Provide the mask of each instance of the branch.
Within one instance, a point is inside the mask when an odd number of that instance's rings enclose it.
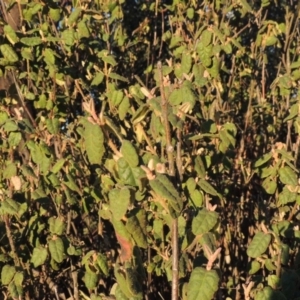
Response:
[[[166,149],[169,167],[169,175],[173,177],[175,176],[175,172],[174,159],[173,155],[174,149],[172,145],[171,131],[170,126],[168,119],[168,103],[165,95],[162,69],[162,65],[160,60],[157,65],[158,70],[159,74],[160,90],[161,94],[161,107],[162,111],[163,123],[165,129],[166,137]],[[178,257],[179,253],[178,240],[178,218],[174,218],[172,224],[172,248],[173,252],[172,257],[172,300],[178,300]]]

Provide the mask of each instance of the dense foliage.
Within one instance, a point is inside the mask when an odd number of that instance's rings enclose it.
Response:
[[[299,190],[300,98],[299,86],[300,72],[300,37],[299,26],[300,6],[297,1],[248,0],[162,1],[126,0],[20,1],[1,0],[0,45],[0,247],[1,293],[5,299],[170,299],[177,300],[177,290],[180,299],[197,300],[224,299],[300,299],[299,211],[300,199]]]

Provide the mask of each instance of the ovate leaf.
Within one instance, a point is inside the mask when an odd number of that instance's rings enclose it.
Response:
[[[127,140],[123,140],[122,143],[121,152],[125,160],[126,160],[130,167],[137,167],[139,162],[139,158],[135,148],[134,147],[131,143],[131,142]]]
[[[104,78],[104,76],[103,72],[99,71],[93,79],[91,83],[91,86],[99,85],[101,82],[102,84],[102,82]]]
[[[17,62],[18,60],[18,56],[11,46],[7,44],[3,44],[0,46],[0,50],[4,58],[5,59],[10,62]]]
[[[145,175],[143,170],[139,167],[137,167],[131,168],[125,159],[123,157],[119,159],[117,163],[118,167],[118,171],[119,177],[122,181],[125,184],[133,186],[139,186],[140,184],[140,179]]]
[[[105,276],[108,276],[109,274],[109,270],[107,261],[106,256],[100,253],[99,253],[97,257],[97,263],[99,266],[102,272]]]
[[[39,266],[44,264],[47,258],[48,254],[48,250],[42,247],[36,247],[38,248],[34,248],[33,253],[31,258],[31,262],[34,266],[35,268]]]
[[[8,285],[12,280],[16,272],[16,270],[14,266],[6,265],[4,265],[1,272],[1,280],[3,285]]]
[[[58,237],[57,237],[52,240],[49,241],[49,249],[52,259],[58,263],[60,263],[63,261],[64,257],[64,247],[62,239]]]
[[[268,194],[274,194],[277,188],[277,184],[275,180],[274,180],[270,177],[268,177],[263,181],[262,186]]]
[[[120,220],[122,219],[126,212],[129,205],[130,199],[130,192],[128,188],[123,188],[121,189],[114,189],[109,192],[109,199],[110,209],[115,219]]]
[[[104,138],[103,133],[99,125],[96,125],[89,122],[85,122],[84,127],[85,125],[84,137],[85,141],[85,145],[88,158],[91,164],[100,164],[104,153]]]
[[[18,215],[16,214],[18,214],[20,206],[20,204],[14,200],[9,198],[6,198],[5,200],[1,202],[0,210],[0,214]]]
[[[59,217],[58,218],[52,217],[48,220],[50,232],[53,234],[62,235],[64,231],[65,227],[65,224],[63,219]]]
[[[9,41],[10,43],[14,45],[14,44],[18,42],[19,40],[18,36],[16,34],[15,30],[9,25],[5,25],[4,28],[4,32],[6,37]]]
[[[259,233],[256,233],[247,250],[247,254],[249,257],[256,258],[258,257],[266,251],[268,247],[271,240],[271,236],[270,234],[266,234],[262,232],[257,232]]]
[[[188,285],[187,299],[190,300],[211,300],[216,292],[218,288],[219,277],[216,271],[212,270],[208,271],[203,268],[197,267],[192,272]]]
[[[287,300],[287,299],[281,292],[273,290],[270,286],[266,287],[261,291],[259,291],[256,295],[254,299],[257,300],[271,300],[269,299],[276,300]]]
[[[268,153],[266,154],[265,154],[255,162],[254,167],[256,168],[264,164],[269,161],[272,157],[272,153]]]
[[[279,173],[279,177],[280,181],[284,184],[296,186],[298,184],[298,180],[297,175],[289,166],[284,166],[286,167],[280,168]]]
[[[135,215],[134,215],[129,218],[128,219],[126,223],[126,228],[128,231],[132,236],[138,247],[140,247],[146,249],[147,247],[148,246],[146,237],[140,224],[139,221]]]
[[[198,235],[203,234],[210,231],[216,224],[218,220],[218,214],[213,211],[209,211],[205,208],[198,212],[198,213],[192,222],[192,231],[194,235]]]
[[[74,22],[75,23],[76,22],[81,13],[81,8],[77,7],[75,8],[74,8],[72,12],[67,21],[67,24],[70,26],[72,26]]]
[[[91,271],[86,271],[83,279],[86,286],[89,290],[94,289],[97,285],[99,278],[98,280],[98,275],[95,273]]]

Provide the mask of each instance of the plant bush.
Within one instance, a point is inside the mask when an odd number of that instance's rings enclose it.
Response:
[[[124,0],[94,1],[14,1],[2,0],[1,4],[0,43],[0,135],[1,166],[0,171],[0,249],[1,293],[5,299],[182,299],[195,300],[226,299],[300,299],[299,220],[299,100],[300,59],[299,54],[299,4],[295,1],[224,1],[141,1]]]

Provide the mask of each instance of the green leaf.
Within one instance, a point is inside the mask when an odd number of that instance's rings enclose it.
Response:
[[[22,165],[21,170],[22,170],[22,174],[28,179],[33,179],[31,178],[37,179],[37,177],[34,173],[31,167],[30,166]]]
[[[52,168],[52,170],[51,171],[55,174],[59,172],[63,166],[65,162],[65,160],[66,159],[62,158],[58,160],[57,161]]]
[[[67,24],[70,26],[71,26],[76,22],[79,17],[81,13],[81,8],[77,7],[74,9],[73,10],[71,14],[67,20]]]
[[[216,212],[212,211],[208,211],[208,210],[204,208],[205,209],[200,210],[192,222],[192,231],[194,235],[198,235],[203,234],[210,231],[216,224],[218,220],[218,215]]]
[[[109,192],[109,202],[111,211],[115,219],[120,220],[124,217],[128,208],[130,201],[130,193],[129,189],[125,187],[126,188],[118,189],[114,189]]]
[[[55,22],[59,22],[57,21],[61,20],[61,16],[60,9],[58,8],[53,8],[49,7],[49,14],[50,18]]]
[[[194,93],[190,87],[186,86],[183,86],[179,89],[175,89],[171,94],[169,98],[169,101],[171,105],[179,105],[184,102],[185,103],[191,103],[191,109],[192,109],[195,103],[195,97]]]
[[[111,97],[111,102],[114,106],[118,107],[119,105],[122,101],[124,96],[122,91],[120,90],[114,90]]]
[[[156,194],[165,199],[168,200],[169,205],[177,212],[181,212],[183,205],[182,199],[181,199],[179,194],[174,186],[171,182],[166,175],[161,174],[157,174],[156,178],[154,180],[150,180],[149,183],[152,189],[153,189]]]
[[[120,158],[117,162],[118,168],[118,174],[121,181],[125,184],[133,186],[139,186],[141,178],[145,176],[145,174],[143,170],[139,167],[131,168],[127,162],[124,158]]]
[[[261,269],[261,265],[258,261],[254,260],[253,262],[252,260],[250,267],[249,274],[252,275],[256,273]]]
[[[62,235],[65,229],[65,225],[64,221],[62,217],[56,217],[58,218],[52,217],[48,219],[49,229],[52,234]]]
[[[24,278],[24,274],[21,272],[17,272],[14,277],[14,282],[17,287],[18,287],[22,286]]]
[[[139,157],[136,151],[136,150],[130,141],[126,140],[124,140],[122,141],[121,152],[124,158],[131,168],[137,167],[139,163]]]
[[[146,237],[140,224],[138,218],[134,215],[127,219],[126,226],[126,228],[130,234],[131,234],[138,247],[140,247],[146,249],[148,246]]]
[[[297,174],[288,166],[286,166],[284,167],[279,169],[279,178],[280,180],[283,184],[297,186],[298,182]]]
[[[95,86],[101,84],[104,78],[104,76],[103,72],[99,71],[100,72],[97,72],[95,77],[93,79],[91,83],[91,86]]]
[[[5,200],[1,202],[0,210],[0,214],[18,215],[19,210],[21,205],[14,200],[9,198],[5,198]]]
[[[46,48],[44,51],[43,56],[44,54],[44,60],[46,63],[47,64],[51,66],[51,65],[55,65],[55,54],[53,50],[49,48]]]
[[[8,287],[8,290],[11,296],[15,298],[13,299],[20,298],[23,294],[23,290],[22,286],[17,286],[13,280],[12,283],[11,281]]]
[[[247,249],[247,254],[249,257],[256,258],[258,257],[266,251],[269,245],[271,240],[271,236],[270,234],[266,234],[261,232],[257,232],[254,237]]]
[[[84,20],[80,21],[77,25],[77,26],[79,37],[80,38],[89,38],[90,36],[90,31],[86,23],[86,20]]]
[[[61,35],[62,37],[62,39],[67,46],[73,46],[75,42],[75,34],[74,29],[70,28],[71,29],[67,29],[63,31]]]
[[[12,120],[8,120],[4,125],[3,129],[7,132],[17,131],[18,130],[18,126],[16,122]]]
[[[297,194],[296,192],[292,192],[285,186],[282,191],[279,195],[277,203],[277,207],[284,205],[286,205],[288,203],[292,203],[296,201]]]
[[[31,261],[35,268],[39,266],[44,264],[48,256],[48,252],[46,248],[39,246],[41,247],[34,248],[32,256],[30,261]]]
[[[128,298],[125,299],[130,299],[134,296],[129,289],[129,288],[127,284],[126,277],[125,273],[121,270],[118,264],[115,264],[114,273],[115,277],[119,287],[123,294]]]
[[[265,262],[265,266],[267,269],[268,270],[271,272],[276,270],[277,268],[274,264],[273,260],[271,259],[266,259]]]
[[[6,265],[5,264],[2,268],[1,275],[1,280],[3,285],[8,285],[12,280],[16,272],[16,270],[14,266]]]
[[[261,291],[259,291],[256,295],[254,299],[257,300],[271,300],[269,299],[276,300],[287,300],[287,299],[281,292],[273,290],[271,287],[266,287]]]
[[[213,196],[217,196],[219,195],[218,193],[210,183],[203,179],[200,179],[198,183],[201,189],[208,194],[209,194]]]
[[[118,80],[124,82],[129,82],[127,78],[126,80],[126,78],[115,73],[111,72],[112,73],[109,73],[108,77],[112,79]]]
[[[129,298],[125,296],[125,295],[121,289],[119,284],[117,282],[116,286],[117,284],[115,291],[115,296],[116,300],[128,300]]]
[[[190,300],[209,300],[213,299],[214,295],[218,289],[219,277],[216,271],[212,270],[208,271],[203,268],[197,267],[192,272],[188,285],[187,299]]]
[[[203,203],[203,196],[202,192],[198,191],[199,190],[194,190],[191,194],[190,192],[190,197],[193,202],[193,204],[197,207],[202,207]]]
[[[0,50],[5,60],[6,60],[13,63],[18,61],[18,56],[11,46],[7,44],[3,44],[0,46]]]
[[[51,118],[53,119],[48,119],[46,120],[46,124],[48,131],[52,134],[58,134],[60,130],[60,123],[58,118]]]
[[[133,267],[126,267],[126,281],[128,289],[134,297],[138,297],[139,300],[140,296],[142,300],[142,287],[137,277],[137,276],[136,272],[131,268]]]
[[[25,37],[21,38],[20,42],[27,46],[33,47],[34,46],[40,45],[42,43],[42,39],[39,37]]]
[[[187,16],[190,20],[194,18],[194,8],[188,8],[187,11]]]
[[[271,152],[266,154],[265,154],[255,162],[254,167],[256,168],[263,165],[264,164],[269,161],[272,157],[272,153]]]
[[[98,283],[99,279],[97,274],[91,271],[86,271],[84,276],[83,279],[84,282],[87,289],[91,290],[95,288],[97,288],[96,287]]]
[[[109,274],[109,270],[107,261],[106,256],[100,253],[98,253],[97,258],[97,263],[99,266],[102,272],[105,276],[108,276]]]
[[[102,55],[101,58],[103,61],[113,66],[113,67],[117,65],[117,63],[114,57],[110,55],[106,56]]]
[[[4,28],[4,32],[6,37],[9,41],[13,45],[19,41],[19,39],[15,32],[15,30],[9,25],[5,25]]]
[[[89,161],[92,164],[100,164],[104,153],[104,138],[103,133],[99,125],[95,125],[89,122],[85,122],[84,127],[85,125],[84,137],[86,150]]]
[[[277,188],[277,184],[275,180],[274,180],[270,177],[268,177],[263,181],[262,186],[268,194],[274,194]]]
[[[277,289],[280,285],[280,279],[277,275],[273,274],[275,275],[269,274],[271,275],[268,275],[267,279],[268,285],[274,289]]]
[[[82,193],[75,181],[71,173],[68,173],[66,174],[68,181],[65,180],[64,183],[69,189],[75,192],[76,192],[81,195]]]
[[[205,48],[206,47],[209,46],[211,44],[213,33],[212,35],[212,31],[208,30],[204,30],[201,35],[201,42]]]
[[[51,256],[55,262],[60,263],[64,260],[64,245],[62,239],[58,237],[55,237],[55,239],[49,241],[48,246],[49,244],[49,249]]]
[[[203,160],[201,156],[196,156],[196,157],[194,161],[194,167],[197,173],[201,179],[204,179],[206,175],[206,170]]]
[[[10,179],[12,177],[17,175],[17,168],[15,164],[16,163],[9,163],[5,168],[3,171],[3,177],[6,179]]]
[[[124,119],[129,111],[130,107],[130,102],[128,97],[126,96],[125,96],[120,104],[118,108],[118,112],[120,120],[124,120]]]

